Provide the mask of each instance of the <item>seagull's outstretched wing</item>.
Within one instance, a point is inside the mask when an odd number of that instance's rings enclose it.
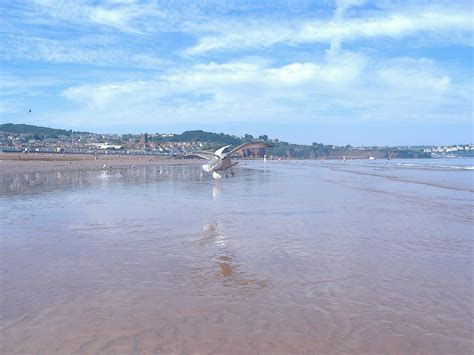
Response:
[[[249,143],[244,143],[238,146],[231,151],[230,154],[233,155],[245,149],[249,149],[262,148],[272,147],[273,145],[267,142],[247,142]]]
[[[180,156],[182,158],[198,158],[206,160],[215,160],[219,159],[219,156],[213,153],[209,152],[201,151],[197,151],[199,152],[194,152]]]

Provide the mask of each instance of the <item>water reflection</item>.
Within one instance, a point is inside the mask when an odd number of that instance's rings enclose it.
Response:
[[[204,248],[213,246],[215,247],[212,260],[218,267],[217,274],[221,279],[223,286],[229,287],[252,286],[256,286],[259,288],[266,288],[268,284],[267,280],[252,278],[244,271],[242,271],[243,266],[237,262],[235,254],[232,250],[232,247],[224,233],[221,232],[218,223],[214,221],[204,224],[202,236],[196,243],[202,248]]]
[[[218,182],[215,183],[217,184],[212,187],[212,194],[213,200],[217,200],[221,194],[222,192],[222,187],[218,185],[217,186]]]
[[[234,275],[234,265],[233,267],[234,260],[233,256],[226,255],[222,255],[217,258],[216,261],[220,268],[220,272],[221,276],[225,278],[230,277]]]
[[[117,181],[128,183],[151,183],[161,181],[195,181],[208,180],[209,176],[203,175],[199,166],[194,166],[165,165],[161,166],[145,166],[130,168],[117,168],[98,170],[66,170],[51,172],[32,172],[0,175],[0,195],[15,194],[22,194],[39,193],[54,190],[60,188],[83,188],[106,182],[106,183]]]
[[[267,162],[265,174],[260,161],[241,164],[235,177],[215,182],[197,166],[162,166],[90,171],[65,171],[0,176],[1,263],[0,274],[2,333],[2,353],[280,353],[472,353],[472,192],[433,186],[438,181],[461,187],[470,184],[472,174],[466,171],[442,172],[403,169],[398,180],[385,178],[371,167],[348,169],[330,169],[316,162]]]

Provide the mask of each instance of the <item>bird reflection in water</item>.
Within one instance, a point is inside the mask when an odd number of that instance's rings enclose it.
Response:
[[[249,278],[245,272],[239,270],[239,266],[228,242],[225,236],[219,232],[218,223],[216,222],[210,222],[204,226],[202,237],[198,244],[203,247],[212,243],[218,247],[217,252],[218,255],[214,257],[213,261],[218,265],[218,274],[223,280],[224,287],[255,286],[259,288],[263,288],[267,287],[267,280],[262,280]]]
[[[215,261],[219,265],[220,269],[220,272],[221,276],[225,278],[230,277],[234,275],[234,269],[233,264],[234,260],[232,256],[227,255],[223,255],[218,257],[217,257]]]
[[[214,201],[218,199],[220,196],[222,192],[222,187],[217,185],[214,185],[212,188],[212,197]]]

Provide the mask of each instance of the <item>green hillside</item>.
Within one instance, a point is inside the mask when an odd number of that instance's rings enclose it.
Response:
[[[69,136],[73,131],[69,130],[57,129],[50,128],[24,124],[19,124],[8,123],[0,125],[0,131],[10,132],[18,134],[22,133],[26,134],[37,135],[45,137],[53,137],[61,135],[65,135]]]
[[[193,130],[191,131],[186,131],[181,134],[175,134],[170,137],[163,137],[159,135],[150,138],[151,141],[158,142],[201,142],[208,143],[211,145],[217,144],[224,145],[236,145],[242,143],[242,139],[237,137],[222,133],[218,133],[208,132],[200,130]]]

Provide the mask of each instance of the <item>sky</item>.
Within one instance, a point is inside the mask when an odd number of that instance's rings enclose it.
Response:
[[[177,132],[199,129],[242,136],[247,133],[298,143],[319,142],[342,145],[427,145],[473,143],[473,55],[474,33],[472,1],[306,0],[163,0],[149,1],[119,0],[90,1],[46,0],[16,1],[2,0],[0,5],[0,119],[2,123],[12,122],[103,133]]]

